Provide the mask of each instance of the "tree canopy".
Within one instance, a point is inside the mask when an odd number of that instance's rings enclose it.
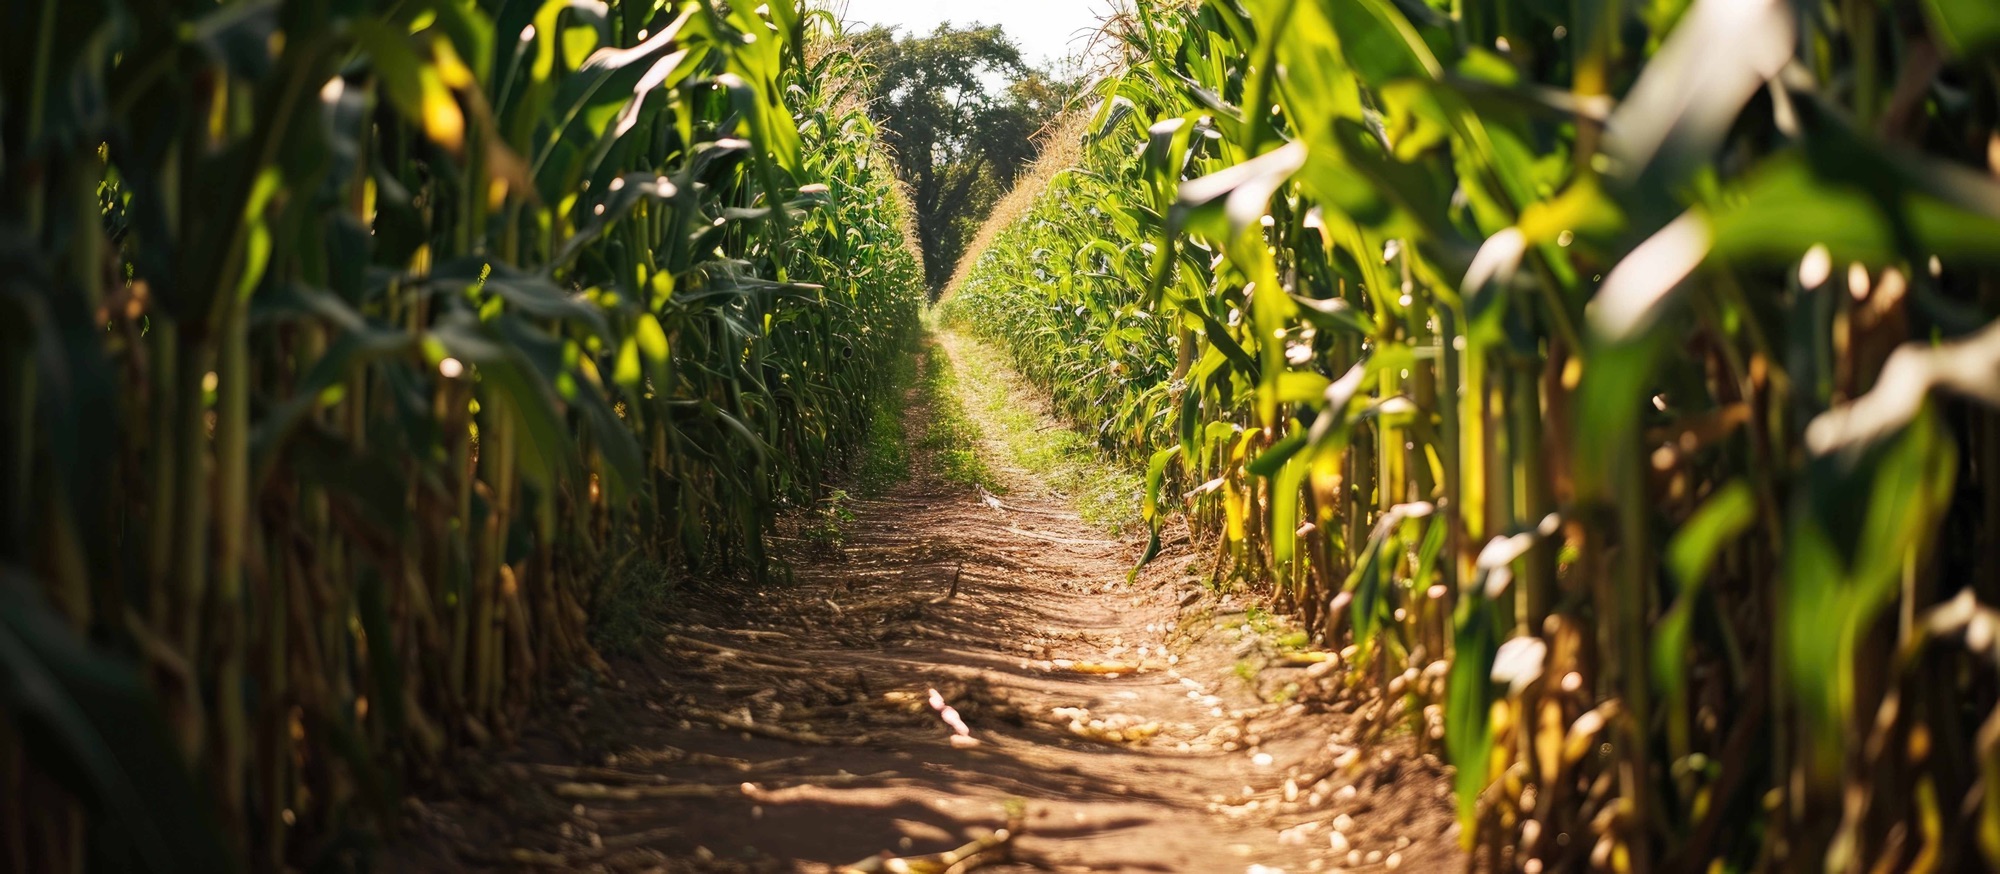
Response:
[[[884,139],[898,158],[899,172],[911,189],[927,281],[934,297],[941,292],[976,228],[1039,150],[1033,136],[1060,111],[1074,90],[1073,85],[1024,62],[1017,47],[998,26],[954,27],[947,22],[928,35],[899,35],[892,28],[877,26],[857,35],[858,53],[878,71],[870,93],[871,112],[884,129]]]

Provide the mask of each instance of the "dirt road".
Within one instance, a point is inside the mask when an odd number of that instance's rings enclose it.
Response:
[[[940,480],[929,457],[918,452],[909,480],[872,500],[851,502],[836,545],[794,533],[778,539],[795,581],[775,589],[710,588],[687,595],[641,656],[613,661],[612,678],[452,790],[410,802],[415,827],[383,860],[387,870],[524,869],[639,871],[775,871],[898,870],[882,856],[920,856],[965,847],[971,860],[903,870],[1220,872],[1461,869],[1444,770],[1402,738],[1355,749],[1338,670],[1288,665],[1272,642],[1283,627],[1249,606],[1255,598],[1217,595],[1201,584],[1206,558],[1172,548],[1129,585],[1126,577],[1144,541],[1086,527],[1066,498],[1008,462],[1008,446],[994,441],[981,448],[1007,489],[998,499]],[[993,381],[1026,408],[1039,402],[1018,379],[983,362],[977,374],[963,370],[963,340],[946,337],[928,353],[959,359],[961,382]],[[912,434],[932,411],[920,402],[910,409]]]

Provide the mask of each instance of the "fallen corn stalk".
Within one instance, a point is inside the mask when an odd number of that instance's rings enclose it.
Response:
[[[1012,841],[1020,829],[1016,826],[998,830],[953,850],[924,856],[900,857],[884,854],[836,869],[836,874],[961,874],[994,862],[1006,861],[1010,854]]]
[[[1168,666],[1162,662],[1112,662],[1080,661],[1065,659],[1054,659],[1049,662],[1047,670],[1058,672],[1109,676],[1114,677],[1126,674],[1139,673],[1150,670],[1163,670]]]
[[[870,741],[871,737],[865,733],[837,739],[809,731],[792,729],[756,722],[737,716],[720,712],[696,709],[688,709],[687,715],[710,721],[722,727],[765,737],[799,744],[816,746],[861,745]]]
[[[814,667],[806,662],[786,657],[748,651],[678,634],[667,634],[662,637],[663,643],[686,650],[705,652],[719,658],[755,664],[807,669]]]
[[[550,790],[557,796],[569,800],[594,800],[627,801],[678,798],[712,798],[738,796],[757,798],[785,789],[807,787],[824,788],[891,779],[899,775],[894,771],[882,771],[869,774],[852,774],[814,775],[783,778],[799,785],[768,790],[755,783],[746,782],[732,785],[694,784],[649,785],[610,785],[598,783],[572,782],[559,783]]]
[[[628,834],[603,837],[599,846],[563,853],[521,848],[512,848],[488,857],[503,864],[519,867],[550,868],[572,870],[583,864],[603,860],[610,855],[683,834],[677,827],[661,827]]]

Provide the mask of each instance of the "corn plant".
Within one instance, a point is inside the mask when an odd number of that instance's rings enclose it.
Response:
[[[591,612],[631,563],[765,575],[762,536],[779,511],[814,504],[822,482],[855,454],[889,359],[908,352],[923,291],[895,178],[855,95],[863,72],[826,17],[785,3],[315,2],[9,4],[0,97],[0,387],[6,492],[0,499],[0,703],[0,856],[10,870],[268,870],[355,860],[370,829],[393,825],[406,777],[432,769],[456,748],[510,736],[549,678],[600,663],[584,637]]]
[[[2000,864],[2000,730],[1992,605],[2000,596],[2000,483],[1994,476],[2000,383],[1999,299],[2000,20],[1986,3],[1746,0],[1552,4],[1509,0],[1212,0],[1140,3],[1118,24],[1125,60],[1099,87],[1082,157],[981,253],[947,306],[961,323],[1003,341],[1069,412],[1147,468],[1155,543],[1172,508],[1237,577],[1263,588],[1344,658],[1370,737],[1404,723],[1454,763],[1464,836],[1484,865],[1525,870],[1956,870]]]

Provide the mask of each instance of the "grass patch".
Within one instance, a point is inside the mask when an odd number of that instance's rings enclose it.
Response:
[[[909,390],[917,381],[917,355],[914,347],[909,354],[895,356],[884,390],[880,392],[871,409],[869,431],[853,476],[852,487],[855,494],[865,497],[876,497],[909,478],[910,472],[910,445],[905,423],[909,400]]]
[[[980,456],[981,428],[968,414],[961,401],[962,387],[947,355],[933,344],[927,343],[930,347],[923,357],[917,386],[931,412],[929,422],[919,443],[920,447],[934,455],[939,476],[946,481],[968,488],[983,488],[996,494],[1004,494],[1005,488]]]
[[[1258,677],[1260,666],[1257,662],[1250,659],[1240,659],[1233,665],[1233,673],[1253,692],[1259,691]]]
[[[659,631],[680,594],[678,577],[663,563],[641,559],[614,571],[599,594],[589,633],[591,644],[601,652],[625,655],[636,654],[647,641],[657,639]]]
[[[989,378],[966,382],[959,391],[998,440],[1007,447],[1013,463],[1035,475],[1052,490],[1070,499],[1086,525],[1117,535],[1143,530],[1141,511],[1144,494],[1143,472],[1127,466],[1100,449],[1092,439],[1069,427],[1046,427],[1046,419],[1033,404],[1025,403],[1004,378]],[[969,372],[988,374],[1012,373],[1011,367],[999,349],[959,333],[956,344]]]
[[[837,556],[847,541],[846,527],[856,518],[846,505],[851,498],[849,491],[834,488],[809,512],[801,533],[815,551],[824,556]]]
[[[870,407],[869,431],[850,467],[836,482],[844,488],[829,484],[820,499],[801,512],[798,534],[818,557],[836,557],[848,541],[847,527],[856,520],[850,504],[858,497],[877,497],[910,478],[912,453],[906,422],[913,387],[919,380],[917,346],[913,343],[909,353],[894,357],[882,388]],[[591,642],[601,653],[634,655],[672,623],[675,604],[681,597],[681,577],[663,563],[641,559],[610,571],[599,594],[588,631]]]

